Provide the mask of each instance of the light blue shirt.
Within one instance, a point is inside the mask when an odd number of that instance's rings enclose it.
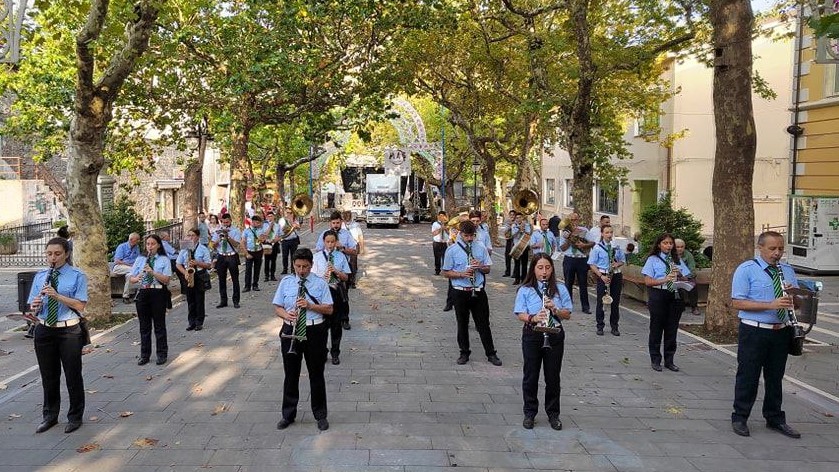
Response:
[[[227,255],[236,253],[236,249],[233,244],[229,244],[226,252],[220,243],[220,234],[217,230],[212,237],[212,241],[216,244],[216,248],[219,253]],[[228,242],[233,241],[237,242],[241,241],[242,237],[241,231],[236,228],[237,227],[231,225],[228,229]],[[220,228],[224,230],[224,227]]]
[[[540,230],[536,230],[533,234],[531,238],[530,244],[533,255],[539,254],[545,252],[545,240],[546,238],[549,242],[552,253],[555,248],[557,248],[556,239],[552,233],[547,230],[544,233]],[[534,247],[538,245],[540,247]]]
[[[168,258],[172,260],[176,260],[178,256],[178,254],[174,247],[167,241],[163,240],[162,243],[163,248],[166,252]]]
[[[641,273],[654,279],[663,279],[667,273],[667,266],[664,261],[667,255],[659,251],[658,255],[653,255],[648,257],[642,269]],[[681,270],[681,275],[686,277],[692,273],[682,259],[677,266]],[[659,288],[665,288],[666,284],[662,284]]]
[[[199,222],[198,226],[199,234],[199,243],[206,245],[209,243],[209,225],[205,222]]]
[[[140,254],[139,245],[136,245],[132,248],[128,242],[123,242],[117,246],[114,255],[114,260],[121,260],[128,264],[133,264],[137,258]]]
[[[277,224],[277,228],[278,234],[282,235],[283,232],[287,226],[292,226],[296,222],[293,220],[289,220],[283,217],[278,220]],[[283,241],[288,241],[299,237],[296,230],[291,230],[288,235],[282,238]],[[323,239],[319,239],[320,242]]]
[[[524,285],[519,287],[516,295],[513,312],[516,316],[521,313],[532,314],[538,314],[543,305],[543,299],[533,287]],[[564,309],[572,310],[572,300],[567,289],[563,284],[557,283],[557,292],[551,299],[559,311]]]
[[[602,273],[609,273],[609,268],[608,247],[604,241],[601,241],[593,247],[588,259],[588,264],[597,266]],[[613,263],[614,261],[626,263],[626,257],[623,251],[618,247],[612,247],[613,255]]]
[[[262,227],[263,234],[267,235],[266,236],[266,244],[272,244],[274,239],[280,234],[279,224],[275,222],[273,223],[265,221]]]
[[[488,229],[482,224],[476,227],[476,237],[475,239],[483,244],[489,253],[492,253],[492,248],[491,237]]]
[[[328,265],[328,254],[325,250],[314,253],[313,264],[311,272],[326,280],[325,276]],[[333,252],[334,268],[346,274],[351,274],[351,269],[347,258],[345,254],[336,250]]]
[[[86,275],[76,267],[66,264],[56,269],[59,273],[57,284],[57,291],[60,295],[86,302],[88,301],[88,280]],[[27,303],[31,304],[36,296],[38,295],[48,282],[49,269],[38,271],[33,280]],[[57,321],[67,321],[78,317],[79,316],[66,305],[59,302]],[[42,307],[37,317],[46,321],[48,297],[44,296],[42,299]]]
[[[338,241],[340,245],[349,249],[355,249],[358,245],[348,229],[342,227],[338,233]],[[323,236],[328,230],[324,230],[319,236],[315,248],[316,251],[321,251],[324,249]]]
[[[468,246],[459,235],[455,243],[448,247],[445,253],[443,264],[440,268],[445,271],[451,271],[462,272],[466,271],[469,265],[467,254],[461,245]],[[486,247],[478,241],[473,241],[471,244],[472,257],[478,261],[480,265],[491,266],[492,262]],[[472,287],[469,278],[455,278],[451,280],[453,286],[457,287],[468,288]],[[479,271],[475,271],[475,287],[483,287],[485,280],[485,275]]]
[[[258,239],[264,232],[264,227],[258,228],[248,228],[244,230],[245,246],[246,250],[251,252],[262,251],[262,243]]]
[[[277,306],[283,307],[288,312],[294,312],[299,289],[300,279],[297,275],[290,275],[282,279],[275,293],[272,303]],[[305,282],[305,287],[308,292],[307,298],[310,302],[320,304],[332,305],[333,301],[328,284],[320,277],[312,273],[310,273]],[[317,322],[323,319],[323,315],[307,309],[306,313],[307,321]],[[313,300],[313,296],[317,301]]]
[[[772,278],[765,270],[769,265],[759,255],[757,258],[743,262],[735,271],[733,276],[731,297],[732,299],[768,302],[775,299],[774,288]],[[739,318],[763,323],[780,323],[776,310],[771,309],[762,311],[745,311],[741,310],[737,313]],[[794,287],[798,287],[798,281],[792,267],[784,263],[779,263],[782,272],[783,284],[790,284]]]
[[[513,245],[518,244],[524,234],[528,233],[532,233],[532,225],[528,223],[524,222],[520,224],[516,223],[512,225],[511,231],[513,238]]]
[[[586,257],[585,253],[575,246],[570,244],[567,249],[561,252],[566,256],[578,258],[582,257]],[[564,230],[560,233],[559,246],[564,245],[570,237],[571,233],[569,230]],[[585,241],[587,240],[588,229],[579,225],[574,231]]]
[[[162,286],[161,282],[155,279],[148,286],[142,276],[144,267],[148,264],[148,258],[144,256],[139,256],[133,265],[130,274],[133,277],[140,276],[140,288],[145,288],[158,286]],[[172,276],[172,271],[170,259],[164,255],[156,254],[154,261],[154,271],[168,276]]]
[[[211,263],[211,256],[210,252],[208,248],[202,244],[199,244],[195,250],[192,258],[198,262],[207,263]],[[187,267],[187,262],[189,258],[189,249],[185,249],[180,251],[176,263],[182,265],[183,267]],[[201,268],[197,268],[198,270],[202,270]]]

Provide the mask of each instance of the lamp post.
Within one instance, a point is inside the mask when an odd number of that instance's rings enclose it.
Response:
[[[477,186],[477,174],[480,169],[480,165],[478,161],[476,156],[473,161],[472,167],[473,173],[473,206],[476,210],[479,207],[478,203]]]

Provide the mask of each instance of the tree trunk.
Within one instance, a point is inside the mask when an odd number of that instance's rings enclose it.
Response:
[[[493,156],[483,155],[484,163],[481,174],[484,190],[482,208],[488,212],[487,220],[489,227],[492,242],[494,244],[498,236],[498,229],[496,209],[495,179],[496,169],[496,161]]]
[[[710,17],[713,28],[713,42],[715,55],[713,97],[716,132],[716,146],[712,190],[714,214],[714,252],[712,262],[712,281],[709,292],[709,304],[705,319],[705,329],[724,334],[735,334],[737,329],[737,314],[730,304],[732,273],[742,261],[752,258],[754,253],[754,214],[752,185],[756,147],[756,137],[751,96],[752,88],[751,74],[753,61],[751,45],[751,34],[754,18],[750,2],[746,0],[715,0],[710,3]]]
[[[183,209],[184,227],[188,230],[198,225],[198,212],[203,210],[202,194],[203,178],[203,168],[207,145],[207,120],[205,116],[197,126],[196,130],[198,137],[198,142],[197,157],[194,159],[190,158],[184,172],[183,203]]]
[[[568,151],[571,158],[573,173],[573,188],[572,193],[575,210],[580,216],[582,222],[591,222],[593,218],[592,198],[593,180],[593,171],[592,160],[589,154],[591,123],[591,108],[595,68],[592,58],[590,38],[590,30],[587,16],[588,10],[588,0],[577,0],[570,2],[572,27],[576,41],[576,53],[579,70],[579,78],[577,82],[577,90],[571,113],[568,141]]]
[[[111,116],[110,107],[108,109],[81,115],[77,114],[71,126],[67,175],[68,207],[70,225],[77,234],[74,238],[74,264],[88,276],[88,302],[84,313],[91,319],[108,319],[111,315],[111,297],[110,280],[107,257],[108,250],[104,225],[97,196],[97,179],[105,161],[103,155],[106,125]]]
[[[286,176],[288,172],[285,166],[279,165],[276,170],[276,182],[278,199],[284,202],[284,206],[288,203],[285,199],[285,184]]]
[[[245,203],[245,194],[248,182],[245,177],[247,174],[246,163],[251,125],[247,123],[239,123],[240,128],[233,131],[232,136],[231,170],[230,199],[228,210],[232,218],[233,224],[241,229],[243,225],[245,213],[244,209]]]

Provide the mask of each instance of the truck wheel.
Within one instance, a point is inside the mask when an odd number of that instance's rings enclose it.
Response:
[[[371,223],[367,223],[366,226],[368,229],[372,228],[372,224]]]

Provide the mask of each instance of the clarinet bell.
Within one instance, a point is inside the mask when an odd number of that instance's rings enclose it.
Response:
[[[544,333],[543,336],[543,342],[542,349],[545,350],[551,350],[552,348],[549,341],[549,337],[548,333]]]

